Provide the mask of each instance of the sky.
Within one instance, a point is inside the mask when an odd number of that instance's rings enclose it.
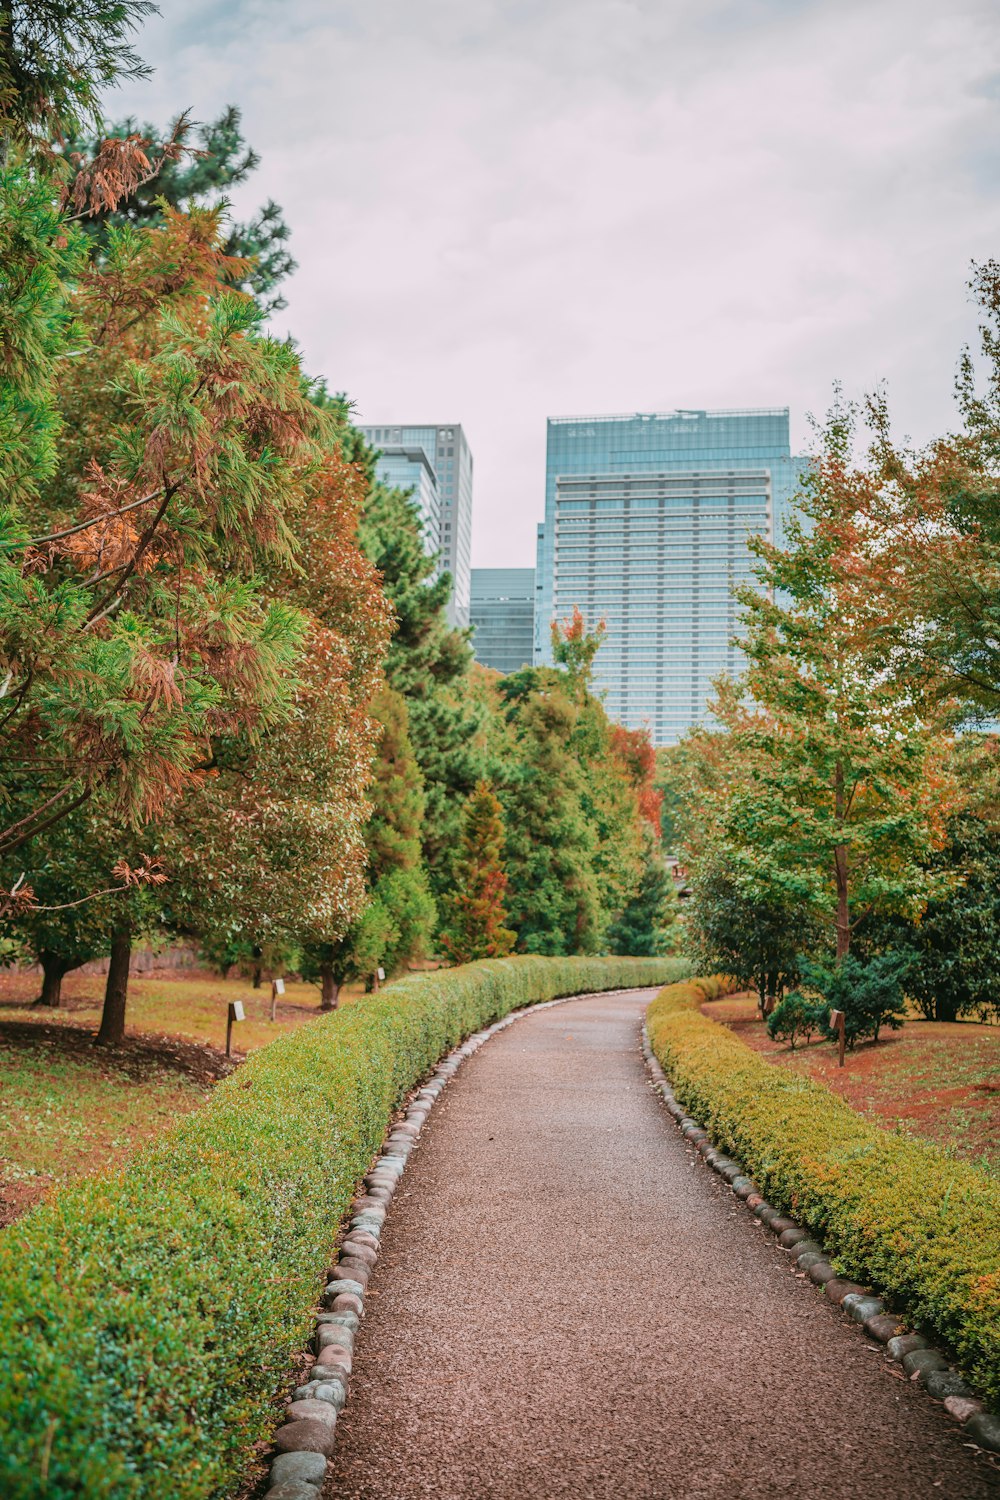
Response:
[[[689,0],[164,0],[137,40],[155,76],[107,96],[109,119],[130,113],[159,125],[185,107],[205,121],[235,102],[263,165],[233,199],[244,215],[270,196],[284,207],[298,266],[272,328],[296,336],[310,371],[350,396],[363,423],[462,422],[475,458],[474,566],[531,566],[543,504],[546,416],[742,406],[790,406],[794,448],[809,447],[808,414],[824,412],[836,380],[854,397],[885,381],[898,432],[921,442],[952,425],[955,361],[977,326],[967,290],[970,263],[1000,252],[1000,6],[989,0]]]

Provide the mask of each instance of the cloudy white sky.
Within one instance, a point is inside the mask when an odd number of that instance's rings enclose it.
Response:
[[[203,120],[235,101],[264,164],[236,203],[244,211],[271,195],[285,208],[299,265],[274,328],[296,334],[311,369],[354,398],[360,421],[462,421],[476,458],[474,565],[530,565],[543,502],[546,415],[787,403],[797,444],[806,442],[806,412],[823,410],[834,378],[855,394],[885,379],[900,429],[920,440],[951,424],[955,356],[976,325],[965,288],[970,260],[1000,253],[1000,7],[991,0],[456,0],[166,0],[139,40],[156,76],[109,98],[109,115],[132,112],[157,123],[188,105]]]

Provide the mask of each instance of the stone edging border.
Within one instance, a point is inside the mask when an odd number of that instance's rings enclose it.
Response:
[[[315,1354],[307,1378],[295,1390],[286,1411],[286,1420],[274,1436],[277,1455],[271,1461],[269,1485],[262,1500],[318,1500],[334,1447],[337,1416],[346,1403],[353,1358],[354,1338],[362,1318],[367,1285],[378,1258],[381,1232],[390,1203],[431,1108],[460,1065],[494,1035],[522,1017],[590,995],[571,995],[524,1006],[469,1036],[438,1063],[429,1078],[412,1093],[399,1118],[391,1125],[382,1147],[351,1206],[347,1233],[341,1238],[338,1263],[327,1272],[313,1343]]]
[[[685,1111],[674,1095],[668,1078],[650,1045],[646,1024],[642,1027],[642,1049],[653,1083],[684,1136],[765,1227],[778,1236],[778,1242],[801,1271],[874,1340],[885,1347],[888,1357],[899,1363],[909,1380],[920,1383],[960,1423],[971,1441],[991,1454],[1000,1454],[1000,1416],[990,1413],[940,1351],[889,1311],[873,1290],[838,1276],[826,1252],[804,1227],[769,1204],[739,1162],[717,1150],[705,1129]]]

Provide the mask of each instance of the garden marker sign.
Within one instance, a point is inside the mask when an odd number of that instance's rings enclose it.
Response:
[[[226,1049],[226,1057],[231,1056],[231,1041],[233,1024],[237,1021],[243,1021],[245,1017],[243,1003],[239,1001],[233,1001],[228,1003],[227,1018]]]
[[[845,1014],[842,1010],[830,1009],[829,1024],[831,1030],[837,1032],[839,1053],[838,1066],[843,1067],[845,1063]]]
[[[285,987],[283,978],[277,978],[271,981],[271,1006],[270,1019],[273,1023],[276,1018],[276,1009],[278,996],[285,994]]]

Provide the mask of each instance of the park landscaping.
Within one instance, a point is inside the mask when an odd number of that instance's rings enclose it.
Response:
[[[567,994],[660,983],[679,977],[687,965],[674,959],[516,957],[409,977],[300,1028],[252,1054],[236,1073],[216,1086],[206,1104],[135,1154],[127,1164],[69,1187],[0,1234],[0,1488],[14,1500],[43,1492],[40,1474],[59,1495],[97,1500],[217,1496],[235,1485],[273,1424],[272,1396],[288,1378],[290,1353],[304,1344],[321,1271],[331,1252],[338,1223],[399,1105],[440,1056],[465,1036],[519,1006]]]
[[[678,983],[666,988],[649,1009],[648,1032],[654,1053],[668,1075],[678,1100],[705,1128],[713,1141],[743,1164],[769,1202],[814,1232],[845,1276],[877,1290],[919,1329],[931,1331],[949,1350],[975,1387],[995,1403],[1000,1397],[1000,1185],[979,1169],[952,1159],[936,1146],[885,1130],[865,1119],[833,1091],[796,1071],[772,1066],[733,1032],[700,1012],[703,1004],[725,992],[724,980]]]
[[[254,990],[250,980],[168,970],[132,979],[132,1025],[119,1045],[97,1049],[92,1043],[100,1018],[105,981],[101,975],[71,975],[64,981],[61,1007],[55,1011],[35,1005],[39,981],[35,974],[0,973],[0,1228],[68,1182],[120,1163],[136,1148],[206,1100],[215,1082],[229,1074],[239,1059],[316,1016],[320,997],[316,987],[289,981],[271,1020],[270,986]],[[228,1001],[241,1000],[247,1019],[234,1028],[232,1061],[224,1055]],[[357,997],[357,986],[342,995],[343,1004]]]
[[[861,1114],[883,1126],[936,1144],[951,1157],[1000,1175],[1000,1026],[974,1022],[930,1022],[912,1014],[898,1031],[885,1033],[877,1043],[867,1042],[848,1052],[844,1069],[839,1068],[836,1045],[817,1036],[793,1049],[786,1043],[772,1041],[761,1019],[756,997],[742,994],[705,1003],[702,1014],[725,1026],[770,1063],[826,1085]]]

